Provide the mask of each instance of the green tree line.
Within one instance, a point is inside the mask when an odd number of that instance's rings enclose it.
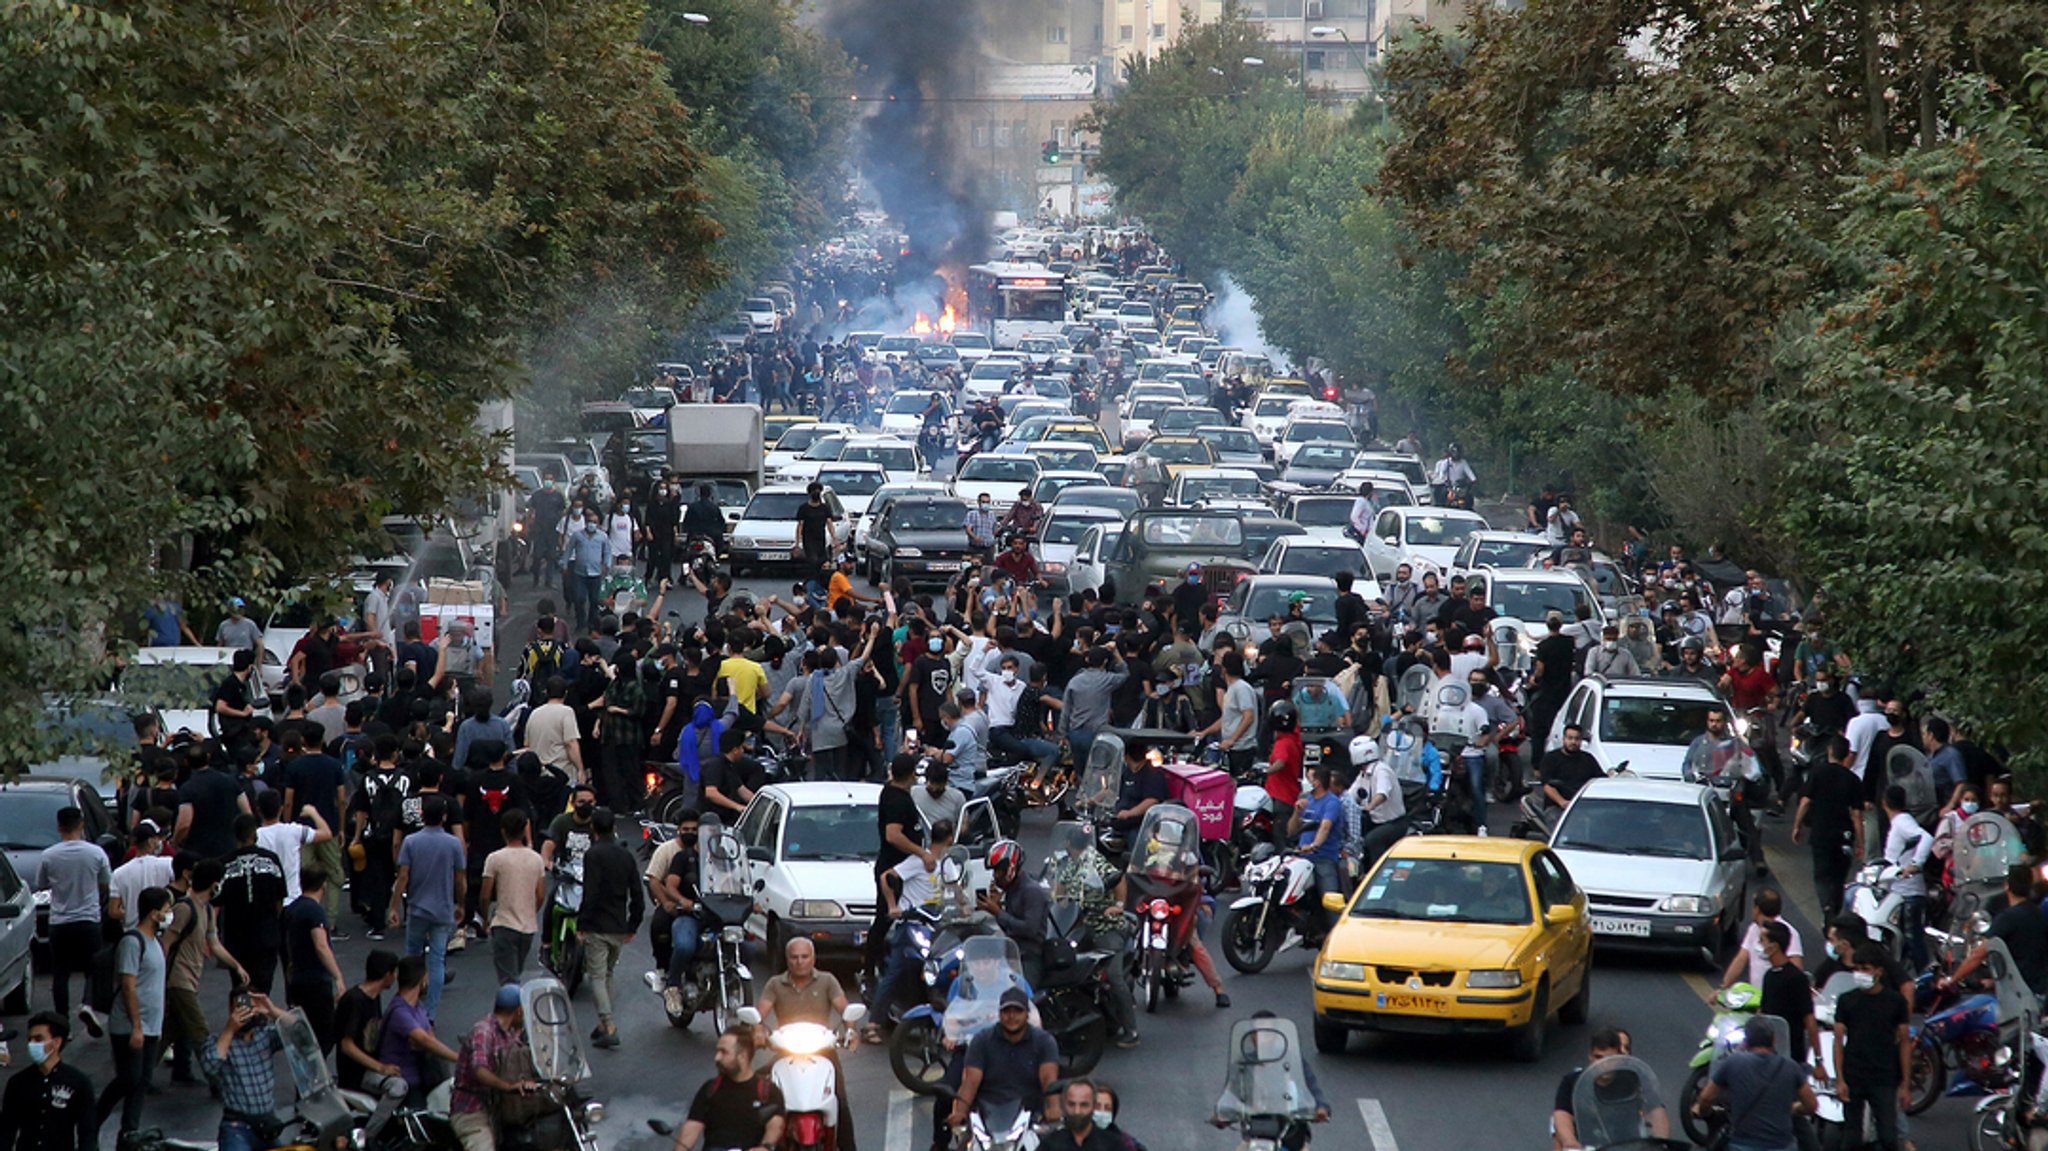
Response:
[[[1609,525],[1629,524],[1797,576],[1859,668],[1929,702],[2039,771],[2044,718],[2026,703],[2040,675],[2016,657],[2048,635],[2039,550],[2048,521],[2037,442],[2048,428],[2042,215],[2048,212],[2047,12],[1989,0],[1824,0],[1765,6],[1646,0],[1533,0],[1516,12],[1477,6],[1460,28],[1402,30],[1373,74],[1373,94],[1345,109],[1308,90],[1235,8],[1128,75],[1090,120],[1102,139],[1097,169],[1198,275],[1230,274],[1253,294],[1266,335],[1298,359],[1313,355],[1379,391],[1384,427],[1465,440],[1496,488],[1512,460],[1520,489],[1565,482]]]

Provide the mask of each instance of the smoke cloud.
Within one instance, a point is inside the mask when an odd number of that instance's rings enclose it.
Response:
[[[1276,368],[1284,368],[1289,360],[1284,353],[1267,342],[1257,317],[1254,299],[1242,289],[1226,272],[1221,277],[1220,288],[1205,317],[1207,326],[1217,333],[1217,338],[1227,345],[1266,355]]]

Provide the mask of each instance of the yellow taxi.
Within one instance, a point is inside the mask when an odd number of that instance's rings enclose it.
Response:
[[[1082,444],[1094,449],[1100,458],[1120,453],[1120,449],[1112,445],[1100,426],[1083,420],[1050,424],[1038,441]]]
[[[1541,1058],[1552,1013],[1567,1023],[1584,1023],[1590,1007],[1592,939],[1583,895],[1557,856],[1545,844],[1517,839],[1456,836],[1411,836],[1390,847],[1348,902],[1335,895],[1325,897],[1326,908],[1343,913],[1317,956],[1313,975],[1314,1041],[1323,1053],[1342,1052],[1352,1030],[1418,1034],[1509,1034],[1516,1059],[1529,1063]]]
[[[1268,380],[1259,389],[1259,396],[1284,396],[1308,399],[1321,399],[1314,387],[1306,380],[1289,377],[1277,377]]]
[[[1146,441],[1140,454],[1161,463],[1169,480],[1190,468],[1215,466],[1215,457],[1211,445],[1206,441],[1193,436],[1165,435],[1153,437]]]
[[[764,452],[771,451],[782,436],[791,428],[796,426],[816,423],[820,421],[816,415],[800,414],[773,414],[762,417],[762,435]]]

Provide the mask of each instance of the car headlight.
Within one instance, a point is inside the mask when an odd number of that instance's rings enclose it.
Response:
[[[1712,903],[1707,897],[1696,895],[1674,895],[1666,898],[1659,904],[1659,911],[1682,914],[1705,914],[1712,911]]]
[[[1345,982],[1363,982],[1365,978],[1365,965],[1360,963],[1323,960],[1317,966],[1317,977],[1327,980]]]
[[[843,907],[838,902],[829,900],[804,900],[800,899],[792,902],[789,913],[792,918],[811,919],[835,919],[843,917],[845,913]]]
[[[752,549],[758,547],[757,542],[754,537],[748,536],[735,536],[732,541],[735,548]]]
[[[1504,970],[1476,970],[1467,974],[1466,987],[1476,989],[1509,989],[1521,986],[1523,981],[1520,971],[1512,969]]]
[[[922,557],[922,549],[910,547],[899,547],[895,549],[895,555],[899,557],[909,557],[913,558]]]
[[[1039,565],[1041,571],[1047,574],[1064,574],[1067,569],[1067,565],[1062,562],[1046,562]]]

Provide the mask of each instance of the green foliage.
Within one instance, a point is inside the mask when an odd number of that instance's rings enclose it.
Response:
[[[0,461],[0,506],[12,522],[0,549],[0,667],[0,766],[26,761],[39,690],[84,691],[106,680],[105,651],[134,635],[136,607],[168,588],[197,608],[225,592],[335,570],[389,511],[440,509],[487,478],[497,446],[472,428],[479,403],[508,394],[531,337],[593,297],[612,296],[643,312],[647,329],[671,329],[716,275],[687,121],[654,56],[637,45],[641,8],[625,0],[547,0],[515,9],[442,0],[315,6],[207,0],[118,6],[19,0],[0,24],[0,230],[0,406],[15,434]]]
[[[1787,359],[1801,382],[1775,409],[1788,438],[1810,445],[1791,470],[1802,497],[1788,502],[1784,523],[1826,585],[1828,624],[1835,635],[1903,689],[1919,688],[1979,738],[2008,746],[2035,776],[2048,766],[2048,718],[2031,704],[2047,686],[2037,660],[2048,626],[2048,461],[2039,448],[2048,424],[2048,320],[2040,305],[2048,290],[2048,71],[2048,55],[2022,84],[2007,88],[1976,78],[1961,84],[1952,139],[1867,168],[1846,188],[1845,214],[1830,250],[1846,290]]]

